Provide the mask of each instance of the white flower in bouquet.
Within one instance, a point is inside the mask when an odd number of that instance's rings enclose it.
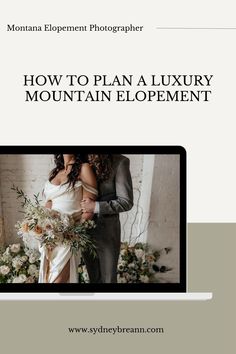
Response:
[[[14,278],[12,282],[13,283],[22,283],[26,282],[27,278],[25,274],[20,274],[20,275]]]
[[[10,253],[8,252],[4,252],[1,258],[1,261],[4,263],[11,263],[12,261],[12,257]]]
[[[25,282],[27,278],[25,274],[20,274],[18,277],[20,282],[22,283]]]
[[[118,275],[118,283],[127,283],[127,282],[126,278],[120,275]]]
[[[26,254],[29,258],[30,254],[31,256],[32,250],[26,247],[24,248],[25,256]]]
[[[21,247],[20,243],[16,243],[18,244],[12,244],[10,247],[10,251],[13,253],[19,253],[19,252],[21,248]]]
[[[28,274],[32,276],[38,277],[39,273],[38,269],[35,264],[31,264],[28,268]]]
[[[128,266],[128,268],[135,268],[135,264],[133,263],[129,263]]]
[[[130,277],[129,273],[126,272],[123,274],[126,280],[126,282],[129,282],[131,277]]]
[[[137,258],[140,259],[145,255],[143,254],[145,254],[143,249],[135,249],[135,251],[134,251]]]
[[[22,256],[21,256],[20,260],[24,263],[28,260],[28,256],[24,255]]]
[[[140,281],[143,283],[149,283],[149,277],[146,275],[141,275],[140,277]]]
[[[35,278],[33,276],[29,276],[26,280],[25,283],[35,283]]]
[[[5,275],[6,275],[10,272],[10,268],[7,266],[4,265],[0,266],[0,274]]]
[[[20,257],[19,256],[15,256],[17,257],[13,258],[12,262],[12,266],[17,270],[18,270],[22,267],[23,263]]]
[[[37,261],[40,257],[40,253],[39,251],[34,249],[30,249],[26,247],[25,249],[24,247],[24,251],[25,255],[27,255],[29,259],[31,256],[32,260],[34,258],[36,258]]]
[[[33,264],[37,261],[39,260],[40,256],[40,254],[35,252],[32,252],[29,256],[29,263]]]
[[[118,265],[118,269],[119,271],[123,271],[126,265],[126,262],[125,261],[121,261]]]
[[[124,266],[124,268],[127,264],[127,262],[126,261],[122,259],[120,262],[120,264]]]
[[[83,271],[85,272],[83,274],[85,283],[88,283],[89,281],[89,276],[87,271]]]

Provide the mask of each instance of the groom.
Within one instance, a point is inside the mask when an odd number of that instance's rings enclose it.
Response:
[[[88,159],[96,174],[98,182],[98,186],[99,196],[97,202],[88,198],[84,198],[81,204],[83,212],[91,212],[95,214],[96,227],[94,231],[94,240],[97,252],[97,257],[95,258],[88,254],[83,254],[84,259],[91,283],[117,283],[117,267],[120,250],[120,246],[121,230],[120,226],[119,213],[127,211],[131,209],[133,205],[133,189],[129,166],[129,159],[122,155],[88,155]]]

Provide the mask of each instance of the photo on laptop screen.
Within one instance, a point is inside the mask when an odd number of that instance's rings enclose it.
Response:
[[[186,154],[184,148],[177,146],[8,146],[1,146],[0,158],[0,292],[89,292],[186,292]]]

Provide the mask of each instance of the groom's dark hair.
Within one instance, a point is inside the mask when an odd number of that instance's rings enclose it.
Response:
[[[112,155],[110,154],[88,154],[88,161],[90,165],[94,171],[96,175],[98,182],[102,182],[108,179],[109,179],[110,176],[112,171]]]

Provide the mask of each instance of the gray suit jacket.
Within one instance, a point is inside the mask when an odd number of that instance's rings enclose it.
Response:
[[[118,213],[127,211],[131,209],[133,205],[133,192],[132,181],[129,168],[130,164],[129,159],[122,155],[113,155],[112,172],[110,178],[99,185],[99,198],[98,198],[100,210],[100,216],[105,215],[118,214]]]
[[[100,213],[95,215],[96,228],[93,230],[92,234],[97,252],[97,256],[95,259],[88,254],[83,255],[89,274],[90,282],[95,283],[115,283],[117,280],[117,265],[120,249],[120,242],[121,230],[120,226],[119,213],[127,211],[131,209],[133,205],[133,192],[132,181],[129,168],[129,159],[121,155],[112,155],[113,159],[112,164],[112,172],[108,180],[103,182],[98,186],[99,194],[98,200],[100,209]]]
[[[133,205],[133,189],[131,176],[129,166],[130,166],[129,159],[122,155],[112,155],[113,159],[112,164],[112,172],[108,180],[106,180],[98,186],[99,193],[98,200],[100,209],[99,214],[96,215],[96,222],[97,226],[95,230],[97,246],[103,249],[108,247],[112,248],[116,256],[119,252],[120,248],[120,226],[119,213],[127,211],[131,209]]]

